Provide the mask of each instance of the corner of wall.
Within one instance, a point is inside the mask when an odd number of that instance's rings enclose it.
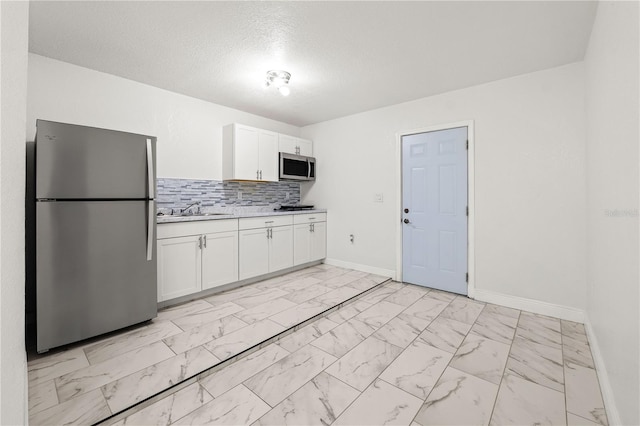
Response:
[[[25,277],[25,232],[24,228],[25,214],[25,159],[28,45],[28,24],[29,2],[0,2],[0,83],[2,88],[0,102],[2,120],[0,154],[0,190],[2,202],[0,206],[0,282],[0,340],[0,424],[28,424],[27,375],[27,365],[25,341],[25,299],[24,295]]]
[[[601,390],[608,421],[610,425],[618,425],[623,424],[621,420],[619,411],[616,404],[613,391],[605,363],[597,337],[587,314],[585,313],[584,324],[592,354]]]

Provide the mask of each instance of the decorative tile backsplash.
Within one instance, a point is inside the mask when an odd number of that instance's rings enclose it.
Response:
[[[157,178],[157,203],[159,211],[166,213],[171,209],[181,209],[196,201],[200,201],[200,207],[204,210],[225,210],[229,208],[248,207],[263,207],[276,208],[283,204],[300,204],[300,184],[295,182],[248,182],[204,180],[169,178]],[[241,192],[241,200],[237,195]]]

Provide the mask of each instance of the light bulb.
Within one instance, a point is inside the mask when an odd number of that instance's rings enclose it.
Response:
[[[279,91],[281,95],[286,96],[288,96],[290,93],[290,89],[289,87],[285,85],[278,88]]]

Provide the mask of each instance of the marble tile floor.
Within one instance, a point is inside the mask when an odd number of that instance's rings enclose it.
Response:
[[[293,332],[291,328],[360,294],[372,291],[389,278],[321,264],[159,311],[157,318],[143,325],[50,352],[41,356],[31,355],[28,364],[29,388],[29,421],[31,425],[91,424],[101,421],[144,400],[179,384],[224,361],[231,362],[248,354],[275,337]],[[304,329],[308,336],[298,333],[290,339],[287,345],[272,356],[281,358],[300,346],[336,327],[339,323],[323,319]],[[190,385],[166,400],[175,419],[181,412],[176,408],[191,400],[209,401],[214,399],[209,392]],[[332,362],[336,359],[320,349],[310,346],[305,350],[318,356],[301,370],[309,381],[316,375],[315,361]],[[251,391],[243,385],[225,397],[233,403],[235,397],[259,394],[257,389]],[[243,418],[230,417],[225,421],[242,422]],[[247,360],[257,359],[263,362],[265,358],[259,354]],[[223,400],[219,393],[215,398],[218,406]],[[264,392],[268,392],[270,384],[266,383]],[[178,417],[189,414],[191,410]]]
[[[555,425],[607,425],[607,419],[584,325],[490,304],[480,303],[464,297],[410,285],[387,282],[316,321],[230,365],[203,377],[186,387],[122,418],[113,418],[106,424],[129,425],[156,424],[200,424],[265,426],[270,425],[494,425],[550,424]],[[95,404],[94,397],[85,396],[87,405]]]

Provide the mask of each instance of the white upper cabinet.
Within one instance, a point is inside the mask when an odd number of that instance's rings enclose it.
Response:
[[[223,180],[278,181],[278,133],[234,123],[223,127]]]
[[[259,131],[259,170],[260,180],[269,181],[278,181],[279,179],[278,137],[278,133],[263,131]]]
[[[243,126],[237,125],[232,128],[231,146],[230,151],[232,154],[231,175],[227,178],[253,180],[258,180],[259,160],[259,130]]]
[[[279,134],[279,151],[287,153],[311,157],[313,154],[313,145],[312,141],[292,136],[281,134]]]

